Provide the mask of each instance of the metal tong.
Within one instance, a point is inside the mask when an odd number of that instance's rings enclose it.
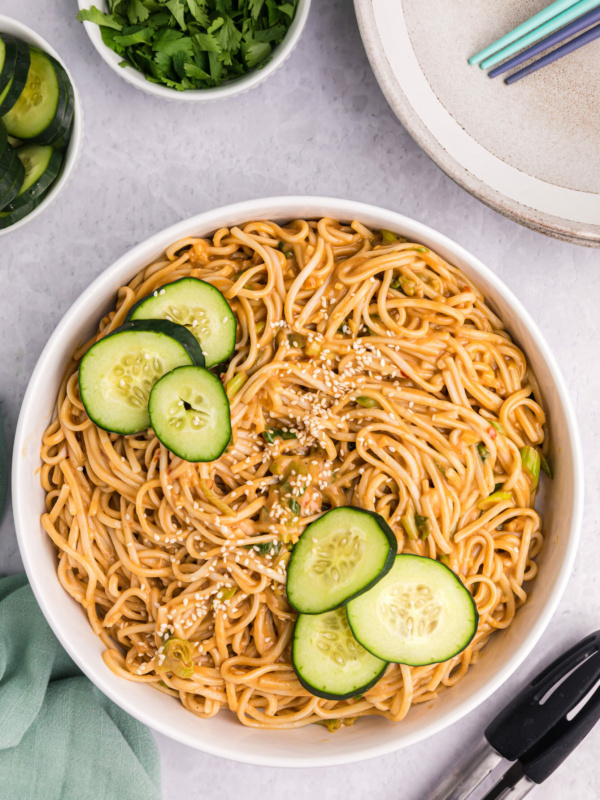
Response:
[[[533,680],[501,711],[484,732],[484,739],[465,762],[454,770],[433,795],[432,800],[520,800],[533,788],[547,779],[579,744],[600,718],[600,647],[600,630],[581,641],[558,658]]]

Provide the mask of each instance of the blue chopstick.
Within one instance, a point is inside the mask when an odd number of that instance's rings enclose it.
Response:
[[[581,35],[546,55],[519,71],[510,76],[505,79],[505,84],[511,84],[516,82],[536,71],[552,63],[582,47],[600,37],[600,23]]]
[[[479,66],[483,69],[488,69],[511,57],[521,50],[529,46],[586,13],[600,5],[600,0],[580,0],[576,4],[571,6],[560,14],[510,45],[497,52],[492,56],[484,60]]]
[[[600,22],[600,7],[589,12],[560,30],[545,38],[539,42],[528,48],[502,65],[491,70],[489,74],[489,78],[494,78],[500,75],[539,54],[590,26]]]
[[[469,59],[468,63],[472,65],[476,65],[494,53],[510,44],[567,9],[575,5],[580,0],[556,0],[556,1],[504,36]]]

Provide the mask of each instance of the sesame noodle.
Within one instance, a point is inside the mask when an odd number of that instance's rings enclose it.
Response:
[[[227,707],[246,725],[261,728],[294,728],[321,721],[334,728],[373,713],[399,722],[414,704],[429,701],[461,680],[495,630],[507,628],[527,596],[523,584],[537,574],[535,559],[543,544],[540,515],[534,510],[535,488],[523,465],[520,447],[545,446],[544,419],[535,379],[524,356],[471,280],[427,248],[353,222],[349,225],[326,219],[278,224],[266,221],[219,229],[211,238],[181,239],[118,291],[115,309],[102,318],[97,334],[75,352],[62,380],[54,419],[43,436],[41,481],[47,494],[43,525],[58,551],[58,577],[65,590],[84,608],[93,629],[106,646],[104,661],[115,674],[174,696],[196,716],[207,719]],[[398,540],[398,551],[440,559],[456,572],[475,599],[480,615],[478,631],[465,651],[440,665],[412,668],[394,663],[364,696],[342,701],[320,699],[301,687],[292,668],[290,651],[295,615],[285,599],[286,566],[294,541],[327,509],[348,504],[376,511],[387,520]],[[210,282],[224,294],[238,319],[238,339],[232,359],[220,368],[231,404],[232,442],[217,462],[190,464],[171,454],[150,430],[130,437],[109,433],[90,422],[78,394],[78,363],[89,346],[122,324],[133,303],[164,285],[188,275]],[[429,518],[428,536],[410,538],[401,520],[410,512]],[[175,656],[164,651],[168,639],[182,640]],[[172,670],[178,655],[190,662],[188,671]],[[486,500],[499,489],[501,500]]]

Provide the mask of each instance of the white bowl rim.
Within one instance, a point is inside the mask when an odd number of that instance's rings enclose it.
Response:
[[[531,651],[548,625],[565,590],[576,557],[583,512],[583,459],[576,417],[560,370],[545,340],[533,319],[508,287],[482,262],[448,237],[406,216],[371,205],[355,201],[315,196],[283,196],[250,200],[216,208],[193,216],[168,227],[132,248],[97,277],[70,307],[49,339],[33,371],[21,408],[14,441],[12,478],[14,515],[20,553],[35,596],[50,626],[65,649],[91,681],[114,702],[134,717],[151,728],[181,743],[211,755],[258,766],[289,767],[332,766],[355,762],[392,753],[430,737],[462,718],[491,696],[515,671]],[[559,569],[554,588],[528,635],[493,677],[454,709],[431,715],[431,721],[414,733],[389,739],[383,744],[364,747],[359,754],[328,755],[326,747],[318,757],[305,758],[267,753],[262,757],[249,757],[243,752],[226,748],[209,740],[200,746],[188,740],[176,727],[163,722],[129,700],[126,681],[122,692],[113,690],[106,684],[101,666],[85,661],[72,641],[57,610],[48,605],[37,579],[35,548],[29,544],[23,509],[28,505],[19,455],[27,445],[26,417],[36,410],[41,387],[37,386],[45,360],[68,332],[80,306],[90,301],[97,292],[102,296],[110,289],[115,293],[121,271],[132,277],[138,267],[132,266],[144,251],[160,252],[169,244],[188,235],[194,230],[210,231],[221,225],[224,216],[234,224],[236,219],[265,219],[276,214],[291,219],[310,213],[309,208],[315,209],[312,215],[325,214],[342,219],[357,219],[375,216],[382,220],[382,226],[401,231],[410,227],[420,236],[441,249],[447,248],[490,284],[495,292],[511,305],[525,325],[550,371],[564,412],[573,453],[572,464],[574,490],[573,509],[564,560]]]
[[[143,74],[136,69],[119,67],[120,58],[103,43],[98,25],[87,21],[83,25],[93,45],[105,63],[126,82],[147,93],[166,100],[193,103],[212,102],[242,94],[259,85],[284,64],[296,46],[303,32],[308,16],[311,0],[298,0],[295,16],[282,41],[276,48],[276,53],[263,68],[254,69],[239,78],[230,81],[220,86],[207,89],[190,90],[181,92],[146,80]],[[94,4],[93,0],[78,0],[79,10],[87,10]]]
[[[9,227],[0,230],[0,236],[12,233],[34,220],[50,206],[62,192],[71,178],[76,167],[81,153],[83,142],[83,110],[76,84],[70,71],[58,53],[42,36],[25,24],[6,15],[0,14],[0,31],[5,32],[4,26],[9,25],[12,29],[10,34],[21,36],[25,41],[29,41],[37,47],[47,52],[60,62],[70,78],[74,90],[75,106],[71,136],[64,158],[64,165],[60,176],[51,187],[45,199],[28,215]]]

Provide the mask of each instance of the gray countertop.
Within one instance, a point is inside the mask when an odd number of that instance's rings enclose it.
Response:
[[[0,296],[2,300],[0,351],[0,393],[10,441],[27,382],[46,340],[72,302],[97,275],[134,244],[178,220],[219,205],[260,196],[284,194],[319,194],[351,198],[387,207],[429,224],[462,244],[489,265],[523,301],[551,345],[570,388],[580,423],[587,471],[586,504],[581,550],[567,592],[545,635],[520,670],[491,700],[451,729],[398,754],[346,767],[293,771],[243,766],[204,755],[160,736],[165,800],[206,798],[255,800],[279,797],[361,800],[367,796],[383,800],[422,800],[459,755],[467,751],[492,716],[543,662],[600,625],[600,541],[595,519],[599,512],[600,422],[600,328],[598,310],[600,295],[600,252],[557,242],[525,229],[491,211],[453,184],[418,148],[392,114],[372,74],[360,40],[351,0],[315,0],[301,43],[285,66],[258,89],[229,101],[202,106],[160,102],[129,86],[103,64],[76,18],[76,0],[3,0],[1,11],[33,27],[59,51],[74,75],[85,108],[85,144],[79,167],[60,200],[29,226],[0,240]],[[600,798],[599,727],[533,797],[548,800]],[[22,570],[10,511],[0,531],[0,574]]]

